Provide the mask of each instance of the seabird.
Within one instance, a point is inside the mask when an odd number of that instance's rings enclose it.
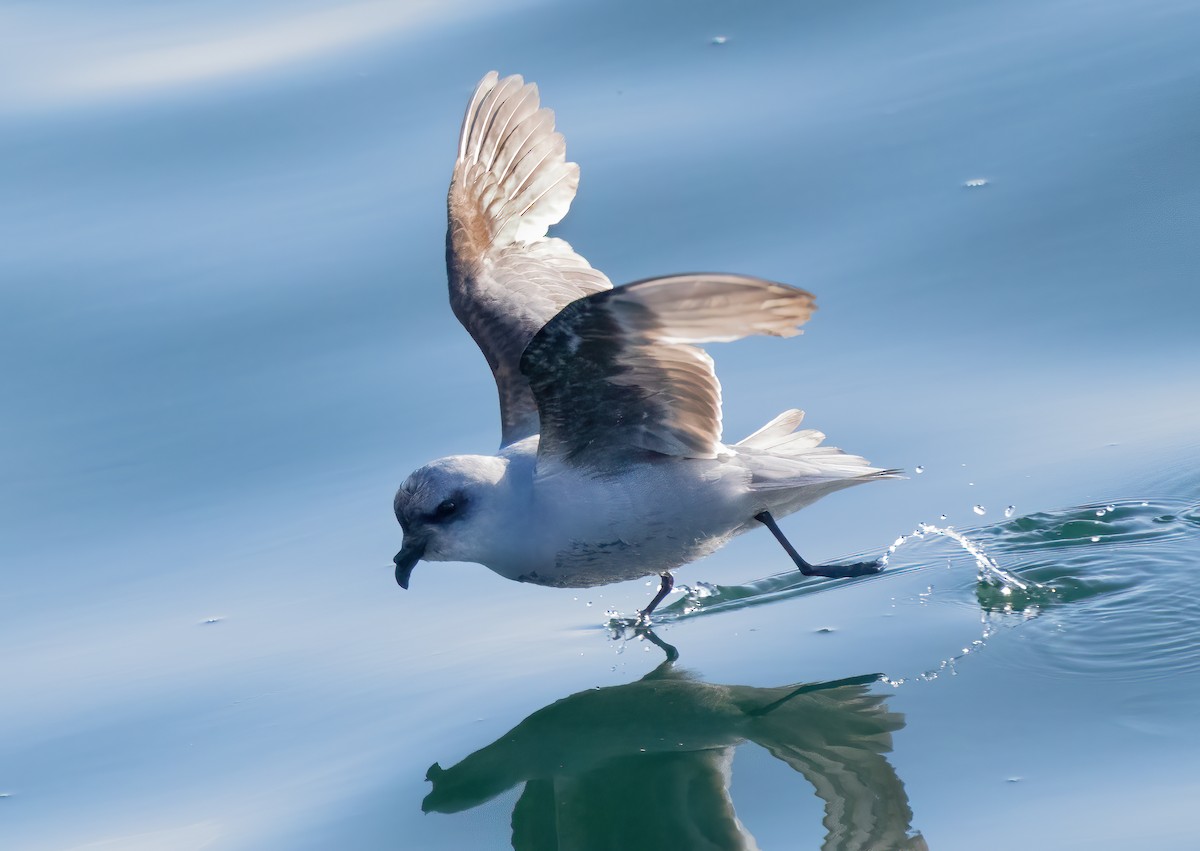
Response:
[[[496,456],[458,455],[437,459],[412,473],[395,494],[394,511],[403,531],[403,547],[394,559],[396,581],[405,589],[419,560],[476,562],[509,579],[559,587],[585,587],[659,574],[660,590],[640,615],[644,621],[673,587],[672,570],[714,551],[738,534],[766,525],[806,576],[849,577],[881,571],[879,562],[809,565],[790,544],[775,521],[836,490],[897,474],[823,443],[822,432],[799,428],[804,412],[789,409],[738,443],[722,443],[720,387],[710,357],[695,344],[730,341],[750,335],[794,336],[816,308],[812,294],[794,287],[736,273],[693,273],[646,279],[615,287],[564,240],[546,235],[566,214],[578,187],[579,166],[566,160],[564,138],[554,130],[554,112],[540,106],[536,85],[490,72],[480,81],[467,107],[448,196],[447,265],[451,308],[486,356],[498,389],[503,439]]]

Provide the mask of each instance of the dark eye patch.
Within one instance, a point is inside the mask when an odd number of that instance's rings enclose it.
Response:
[[[458,515],[465,503],[464,497],[456,497],[454,498],[445,500],[438,505],[427,517],[430,522],[444,522]]]

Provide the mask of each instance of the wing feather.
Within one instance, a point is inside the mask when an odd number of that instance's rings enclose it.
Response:
[[[892,733],[904,728],[904,715],[890,711],[883,696],[871,694],[865,685],[849,684],[784,699],[777,707],[755,718],[748,737],[808,779],[824,804],[826,835],[821,851],[863,851],[867,849],[887,849],[897,851],[929,851],[921,835],[912,831],[913,814],[905,787],[885,755],[892,750]],[[786,687],[769,691],[785,691]]]
[[[541,424],[539,456],[603,470],[620,463],[634,450],[684,457],[715,458],[721,449],[721,395],[711,358],[693,343],[733,340],[753,334],[793,336],[815,309],[812,296],[805,291],[756,278],[723,274],[688,274],[642,281],[583,297],[567,306],[534,337],[522,357],[521,369],[528,378],[539,408]]]
[[[606,276],[594,269],[562,239],[547,237],[547,230],[565,216],[576,193],[579,176],[578,165],[566,162],[564,137],[554,131],[553,111],[540,107],[537,88],[516,75],[501,79],[493,70],[480,81],[466,109],[448,201],[447,261],[451,305],[456,315],[483,351],[495,378],[500,399],[503,446],[539,432],[538,410],[527,379],[519,369],[521,354],[540,329],[564,307],[582,296],[612,288]]]

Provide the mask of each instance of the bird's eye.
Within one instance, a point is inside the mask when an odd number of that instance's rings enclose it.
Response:
[[[448,518],[457,512],[458,508],[456,501],[448,499],[440,503],[435,510],[433,514],[434,519],[439,520],[443,520]]]

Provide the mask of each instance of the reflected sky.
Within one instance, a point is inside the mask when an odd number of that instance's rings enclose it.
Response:
[[[7,109],[71,105],[82,100],[130,96],[156,90],[173,89],[276,70],[376,41],[410,38],[425,30],[469,16],[479,17],[486,5],[468,0],[435,3],[410,0],[376,0],[354,3],[307,2],[280,6],[266,4],[250,8],[228,3],[159,7],[154,4],[127,3],[102,22],[86,16],[72,21],[61,3],[51,10],[33,4],[13,5],[0,16],[10,34],[56,31],[58,37],[37,42],[19,38],[9,38],[4,65],[23,71],[8,76]]]

